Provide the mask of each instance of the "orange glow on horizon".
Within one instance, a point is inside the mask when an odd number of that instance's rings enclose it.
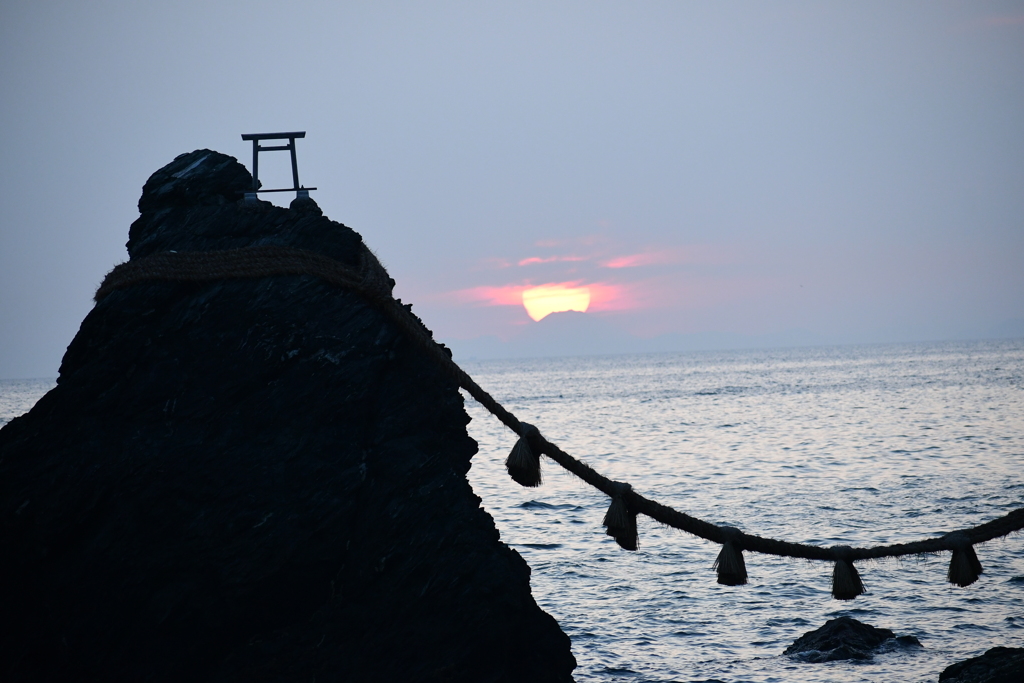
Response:
[[[535,321],[539,321],[551,313],[570,311],[586,312],[590,305],[591,297],[590,289],[586,287],[567,287],[563,285],[543,285],[522,290],[522,303],[528,314]]]
[[[545,299],[556,308],[536,317],[531,314],[531,319],[538,320],[553,312],[576,310],[583,312],[603,312],[629,310],[646,306],[634,296],[633,287],[616,284],[598,282],[585,284],[579,280],[531,285],[482,286],[463,290],[454,293],[457,299],[462,302],[488,306],[522,306],[530,313],[525,303],[526,298],[531,300],[531,307],[534,299]],[[557,304],[558,296],[544,297],[538,296],[545,292],[554,295],[575,292],[576,300],[570,299],[567,305],[564,300]],[[584,306],[582,294],[585,290],[589,296],[587,302]],[[524,295],[532,290],[536,293]]]

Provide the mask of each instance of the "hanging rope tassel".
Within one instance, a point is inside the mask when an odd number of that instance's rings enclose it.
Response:
[[[851,547],[845,546],[839,546],[834,548],[839,558],[835,562],[832,580],[832,597],[838,600],[849,601],[864,593],[865,589],[858,572],[850,558]]]
[[[606,529],[606,534],[613,537],[621,548],[631,551],[636,551],[638,547],[638,535],[636,521],[636,513],[630,511],[624,499],[625,494],[632,489],[628,483],[614,483],[615,491],[603,522]]]
[[[741,537],[741,531],[733,527],[723,527],[726,536],[726,540],[715,562],[714,567],[718,575],[717,582],[722,585],[734,586],[747,584],[747,573],[742,552]]]
[[[534,433],[539,433],[535,427],[526,423],[522,423],[522,432],[505,463],[507,471],[513,480],[525,487],[538,487],[542,482],[539,457],[530,446],[529,437]]]
[[[972,545],[964,532],[958,531],[947,534],[947,538],[953,545],[952,556],[947,576],[949,582],[960,587],[965,587],[974,583],[983,572],[983,568]]]

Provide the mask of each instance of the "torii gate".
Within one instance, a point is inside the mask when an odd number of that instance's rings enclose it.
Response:
[[[253,159],[252,170],[253,186],[251,192],[245,193],[245,201],[255,201],[259,192],[273,192],[296,191],[296,198],[309,198],[309,190],[314,190],[318,188],[304,188],[299,183],[297,165],[295,139],[306,137],[305,131],[293,132],[246,134],[241,135],[243,141],[253,141]],[[286,151],[290,151],[293,182],[293,187],[276,189],[260,189],[258,177],[258,160],[260,151]],[[261,140],[285,140],[289,141],[287,145],[263,146],[259,144]]]

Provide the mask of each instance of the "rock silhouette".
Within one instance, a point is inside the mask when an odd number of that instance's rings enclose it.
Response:
[[[1019,683],[1024,680],[1024,648],[993,647],[982,655],[949,666],[939,676],[940,683]]]
[[[897,647],[920,646],[918,639],[913,636],[896,636],[891,630],[874,627],[849,617],[843,616],[827,621],[823,626],[804,634],[785,650],[784,654],[800,661],[811,663],[819,663],[847,659],[869,660],[878,651]]]
[[[131,681],[570,681],[574,663],[568,639],[531,598],[528,565],[504,544],[465,478],[477,445],[466,433],[467,416],[455,384],[362,297],[306,274],[197,283],[151,282],[112,291],[89,313],[63,359],[58,384],[30,412],[0,429],[0,678],[9,681],[76,680]],[[302,200],[289,209],[240,201],[252,178],[236,160],[207,149],[177,157],[147,181],[127,246],[132,259],[164,251],[206,251],[258,245],[298,246],[356,266],[362,238],[350,229],[324,217],[313,200]]]

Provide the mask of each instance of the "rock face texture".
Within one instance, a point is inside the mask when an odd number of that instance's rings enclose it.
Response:
[[[828,621],[820,628],[803,635],[785,650],[784,654],[808,663],[817,663],[847,659],[870,660],[876,652],[899,647],[920,646],[918,639],[913,636],[896,636],[891,630],[874,627],[849,617],[840,617]]]
[[[63,359],[58,385],[29,412],[0,429],[0,679],[11,681],[72,680],[135,681],[570,681],[574,663],[568,639],[531,598],[528,565],[503,543],[465,478],[477,446],[466,434],[468,419],[455,384],[361,296],[303,274],[199,283],[151,282],[116,290],[101,300],[86,318]],[[204,149],[178,158],[147,181],[127,246],[132,259],[162,251],[205,251],[257,245],[303,247],[355,266],[362,238],[350,229],[323,217],[313,201],[296,202],[291,210],[239,202],[252,177],[235,159]]]
[[[987,651],[982,655],[949,666],[938,676],[941,683],[1019,683],[1024,680],[1024,648],[995,647]]]

